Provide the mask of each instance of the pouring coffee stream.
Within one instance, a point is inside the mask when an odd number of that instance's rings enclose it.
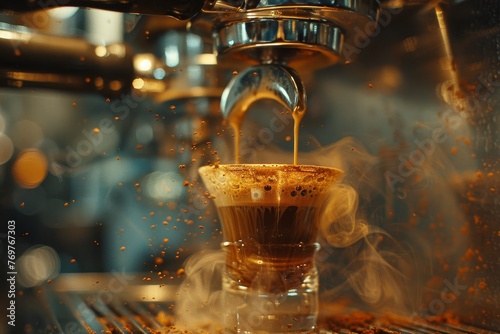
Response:
[[[298,158],[298,133],[301,120],[305,114],[306,110],[306,94],[304,86],[300,78],[296,72],[290,68],[278,65],[261,65],[259,66],[251,67],[238,74],[228,85],[224,91],[221,98],[221,108],[222,114],[228,121],[235,131],[234,150],[235,158],[235,162],[239,164],[240,156],[239,150],[240,142],[239,137],[242,124],[245,116],[251,105],[258,100],[265,99],[271,99],[279,103],[291,112],[294,122],[294,153],[293,164],[296,165]]]

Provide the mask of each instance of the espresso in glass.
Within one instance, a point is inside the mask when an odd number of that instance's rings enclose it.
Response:
[[[337,181],[342,173],[337,169],[305,165],[277,165],[233,164],[229,165],[207,166],[200,168],[200,175],[214,199],[220,217],[224,238],[222,246],[226,253],[226,264],[223,276],[224,310],[225,328],[227,332],[242,333],[311,333],[316,331],[318,280],[315,262],[315,254],[319,247],[316,239],[321,210],[328,189]]]

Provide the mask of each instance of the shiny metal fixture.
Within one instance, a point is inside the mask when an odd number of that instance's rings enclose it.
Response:
[[[229,5],[226,1],[217,1],[213,8],[205,11],[199,20],[207,22],[213,26],[214,47],[220,61],[234,60],[243,61],[250,64],[271,63],[287,65],[296,69],[305,68],[312,70],[334,64],[341,58],[342,47],[344,42],[350,43],[353,38],[355,27],[363,27],[376,22],[380,7],[378,0],[345,0],[291,1],[287,0],[271,1],[264,0],[257,2],[248,2]]]
[[[286,64],[293,67],[302,67],[302,63],[315,64],[328,64],[337,62],[340,56],[344,36],[340,28],[327,23],[293,19],[258,19],[245,22],[234,22],[227,25],[214,34],[214,42],[218,56],[233,56],[241,60],[253,62]],[[318,60],[312,62],[311,56]]]
[[[221,98],[221,110],[224,117],[235,127],[240,127],[245,115],[252,104],[256,101],[262,99],[271,99],[276,101],[289,110],[300,114],[304,112],[306,107],[306,95],[304,86],[298,75],[292,70],[283,66],[275,65],[260,65],[262,66],[251,67],[238,74],[228,85],[224,91]]]

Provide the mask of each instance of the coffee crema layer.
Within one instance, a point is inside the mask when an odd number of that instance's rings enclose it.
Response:
[[[306,165],[272,164],[223,164],[211,166],[202,166],[199,171],[217,206],[238,205],[272,205],[276,204],[290,206],[309,206],[340,178],[342,171],[334,168]]]

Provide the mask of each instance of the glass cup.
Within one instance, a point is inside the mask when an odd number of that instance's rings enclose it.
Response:
[[[312,333],[317,331],[318,297],[318,276],[315,263],[315,254],[319,248],[317,241],[318,220],[321,213],[321,204],[326,191],[341,176],[341,171],[332,168],[303,165],[267,165],[232,164],[200,167],[200,174],[215,202],[221,222],[224,238],[222,246],[226,253],[226,264],[223,272],[224,318],[225,331],[232,333]]]

